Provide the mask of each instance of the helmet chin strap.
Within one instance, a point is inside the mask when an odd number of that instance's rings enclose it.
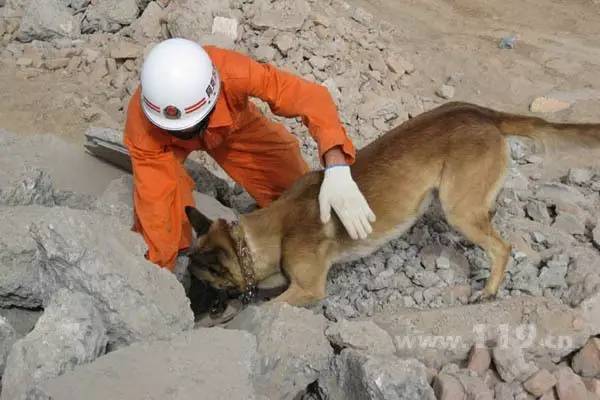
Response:
[[[190,140],[203,134],[207,128],[211,117],[216,107],[214,107],[205,118],[193,127],[184,130],[178,131],[168,131],[171,135],[181,140]]]

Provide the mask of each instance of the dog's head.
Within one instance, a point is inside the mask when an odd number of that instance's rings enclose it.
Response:
[[[245,284],[235,249],[235,245],[230,233],[229,227],[226,221],[221,218],[213,222],[193,207],[189,206],[184,209],[197,237],[188,252],[194,274],[197,278],[208,283],[213,287],[231,292],[241,292],[244,288]]]

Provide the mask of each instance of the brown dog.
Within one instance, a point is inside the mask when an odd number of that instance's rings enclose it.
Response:
[[[482,297],[494,296],[503,280],[511,248],[494,229],[491,223],[491,210],[507,169],[507,135],[525,136],[546,144],[554,141],[586,147],[600,147],[600,124],[556,124],[537,118],[503,113],[466,103],[448,103],[408,121],[387,133],[358,152],[352,175],[378,218],[368,239],[355,241],[350,238],[337,218],[324,225],[320,222],[318,200],[322,172],[308,173],[279,199],[266,208],[241,216],[238,224],[230,224],[222,220],[210,221],[193,208],[187,208],[186,212],[199,237],[190,252],[197,276],[218,288],[234,288],[249,292],[255,284],[283,272],[289,281],[288,289],[274,300],[301,306],[326,297],[326,277],[332,264],[368,255],[390,240],[404,234],[427,208],[431,195],[436,191],[447,221],[470,240],[485,250],[491,262],[491,270]]]

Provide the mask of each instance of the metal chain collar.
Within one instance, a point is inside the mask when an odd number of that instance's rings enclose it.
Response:
[[[244,286],[241,297],[243,303],[247,304],[255,298],[257,285],[255,272],[254,269],[254,262],[251,251],[247,243],[244,231],[238,220],[229,223],[229,228],[230,234],[234,242],[236,255],[240,266],[242,277],[244,281]]]

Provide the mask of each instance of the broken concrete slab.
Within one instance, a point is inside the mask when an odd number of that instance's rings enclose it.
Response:
[[[213,18],[217,16],[230,17],[230,0],[184,0],[176,2],[172,2],[165,11],[167,13],[166,20],[168,30],[172,37],[180,37],[192,40],[201,43],[204,36],[212,34]]]
[[[86,18],[82,25],[82,32],[87,33],[98,31],[107,32],[114,32],[118,30],[123,26],[132,24],[138,16],[139,10],[136,0],[106,0],[95,2],[86,9]]]
[[[527,358],[545,355],[558,360],[584,345],[591,332],[600,332],[598,322],[593,319],[594,312],[599,313],[600,301],[589,301],[585,305],[585,310],[573,309],[557,300],[539,297],[517,296],[507,299],[486,303],[445,308],[440,310],[407,311],[406,309],[374,315],[374,321],[394,338],[398,356],[418,359],[430,367],[438,368],[451,362],[461,362],[467,359],[471,346],[482,343],[508,343],[515,346],[522,346]],[[537,340],[531,342],[527,341],[529,336],[519,339],[516,332],[526,333],[534,330]],[[554,342],[547,338],[556,338]]]
[[[123,175],[122,177],[111,182],[104,192],[95,202],[93,206],[95,211],[105,214],[117,217],[122,224],[130,227],[133,226],[133,179],[131,175]]]
[[[2,379],[3,388],[0,399],[5,400],[24,400],[28,398],[38,384],[72,369],[77,365],[84,364],[92,361],[105,352],[108,340],[106,329],[99,311],[95,308],[93,299],[86,295],[62,289],[54,294],[48,304],[43,315],[38,321],[34,330],[24,338],[16,342],[10,352],[7,360],[5,373]]]
[[[43,305],[39,264],[37,253],[37,245],[30,235],[28,227],[31,222],[39,220],[49,211],[45,207],[30,207],[26,208],[12,207],[0,207],[0,219],[2,223],[0,227],[0,307],[7,307],[38,308]]]
[[[195,400],[201,398],[216,400],[249,400],[258,399],[254,393],[252,378],[257,368],[256,338],[247,332],[217,328],[200,328],[174,336],[167,340],[138,343],[110,353],[89,364],[40,385],[39,392],[42,398],[57,400],[79,400],[84,392],[86,400],[146,400],[150,398],[159,398],[163,400]]]
[[[34,40],[47,40],[64,37],[69,38],[74,38],[80,35],[80,26],[79,19],[73,15],[70,9],[60,0],[32,0],[28,5],[25,11],[24,17],[21,21],[17,37],[20,41],[27,42]]]
[[[340,349],[348,348],[357,350],[371,354],[386,354],[390,355],[395,353],[395,347],[389,334],[374,323],[370,321],[349,321],[345,319],[329,326],[325,332],[326,336],[333,345]]]
[[[329,377],[319,382],[329,399],[360,400],[364,399],[385,400],[434,400],[436,395],[430,385],[426,368],[423,364],[413,359],[404,360],[391,356],[384,356],[366,355],[354,350],[346,349],[335,359],[333,371]]]
[[[274,400],[293,398],[328,370],[329,363],[333,355],[333,351],[324,334],[327,322],[322,315],[316,315],[306,309],[291,306],[285,303],[264,305],[260,307],[252,306],[247,308],[228,324],[228,328],[248,331],[256,336],[259,359],[256,375],[255,384],[258,393]]]
[[[278,31],[287,31],[294,32],[300,29],[309,15],[311,10],[309,4],[303,0],[297,0],[291,1],[287,0],[274,3],[266,1],[259,1],[255,2],[251,11],[253,14],[249,22],[251,26],[259,30],[274,29]]]
[[[13,328],[16,334],[17,340],[25,336],[32,331],[39,318],[43,312],[41,309],[32,310],[16,307],[4,308],[0,307],[0,317],[4,318]]]
[[[48,299],[58,288],[67,287],[90,295],[104,319],[112,346],[119,346],[139,340],[159,338],[191,328],[193,324],[193,316],[183,289],[171,273],[145,260],[146,247],[141,236],[133,232],[117,219],[90,212],[59,208],[55,208],[30,223],[30,232],[38,248],[43,299]]]
[[[15,330],[12,326],[4,317],[0,316],[0,378],[3,375],[6,364],[6,360],[11,349],[13,345],[17,339],[17,334]]]
[[[501,345],[500,346],[494,347],[492,351],[493,360],[499,375],[505,382],[510,383],[514,381],[523,382],[533,376],[538,370],[538,369],[534,363],[525,360],[525,356],[523,351],[519,346]]]

